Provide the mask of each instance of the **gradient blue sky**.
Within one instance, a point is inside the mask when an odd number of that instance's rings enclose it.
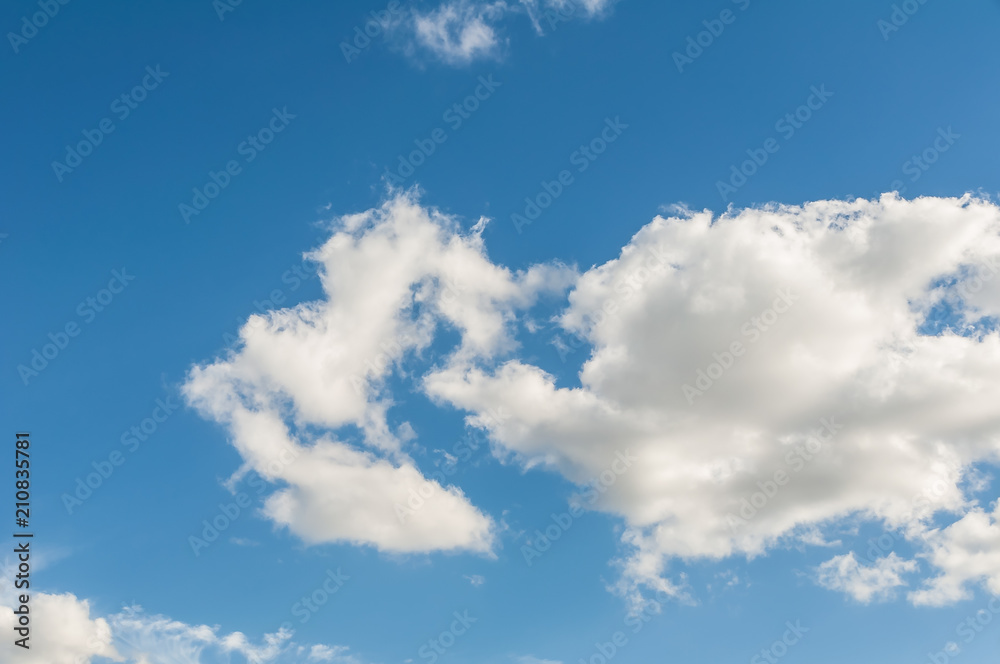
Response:
[[[484,443],[451,479],[481,511],[509,525],[492,557],[468,553],[396,554],[344,543],[310,545],[255,512],[262,500],[247,481],[236,485],[254,501],[218,541],[195,557],[188,540],[234,496],[223,483],[242,463],[225,430],[184,403],[180,390],[190,368],[221,353],[249,315],[278,288],[287,306],[323,297],[319,279],[290,276],[307,252],[329,238],[329,219],[378,206],[388,196],[383,173],[440,126],[448,137],[405,183],[421,187],[421,204],[437,207],[470,228],[482,215],[494,219],[482,233],[490,260],[515,270],[553,260],[586,269],[614,258],[637,231],[672,203],[723,213],[717,182],[772,136],[781,147],[730,199],[734,207],[864,197],[899,189],[905,198],[994,193],[1000,164],[996,48],[1000,3],[984,0],[955,4],[930,0],[885,40],[877,24],[894,12],[892,2],[785,3],[617,1],[596,17],[576,17],[540,34],[522,10],[510,10],[493,23],[499,42],[491,53],[446,63],[399,26],[347,62],[339,47],[381,2],[243,2],[221,20],[209,0],[120,5],[70,2],[16,52],[7,42],[1,49],[5,164],[0,250],[5,308],[2,410],[7,432],[28,428],[34,437],[36,545],[46,561],[35,575],[39,590],[87,598],[93,616],[114,614],[128,603],[191,625],[205,624],[258,641],[291,620],[297,642],[341,644],[362,662],[418,662],[420,646],[449,626],[453,612],[466,610],[479,621],[441,658],[441,662],[578,662],[623,626],[627,602],[614,591],[623,521],[612,513],[588,512],[532,567],[524,565],[519,533],[545,526],[549,513],[565,511],[574,485],[560,474],[497,460]],[[977,586],[972,598],[942,607],[913,606],[904,595],[867,605],[818,585],[810,569],[882,532],[868,523],[842,548],[781,546],[758,558],[676,561],[670,572],[686,574],[696,603],[670,601],[614,658],[622,664],[670,660],[748,662],[796,620],[811,630],[783,659],[817,664],[853,660],[897,664],[925,661],[956,638],[956,625],[988,604],[990,595]],[[411,422],[423,443],[414,460],[428,474],[439,455],[466,435],[461,411],[439,406],[399,377],[394,417]],[[535,222],[518,233],[510,219],[600,131],[608,117],[629,125]],[[549,329],[523,341],[522,355],[572,386],[586,352],[561,363]],[[186,223],[177,208],[232,159],[242,170],[206,209]],[[116,129],[60,183],[51,164],[106,117]],[[126,461],[70,515],[61,496],[116,449]],[[293,605],[338,567],[351,578],[305,625],[292,615]],[[26,385],[17,369],[70,321],[82,331]],[[672,54],[728,8],[736,19],[680,73]],[[784,139],[774,123],[806,101],[813,85],[834,93],[794,135]],[[454,131],[441,116],[491,75],[501,85]],[[248,164],[237,146],[285,108],[295,118]],[[1000,640],[1000,616],[957,657],[965,664],[992,663]],[[110,104],[143,80],[147,66],[169,73],[125,119]],[[159,399],[178,407],[133,453],[119,438],[152,414]],[[77,307],[107,286],[116,269],[135,279],[90,321]],[[949,129],[960,137],[917,179],[907,162]],[[16,31],[37,3],[17,0],[0,11],[2,31]],[[539,321],[561,305],[541,303]]]

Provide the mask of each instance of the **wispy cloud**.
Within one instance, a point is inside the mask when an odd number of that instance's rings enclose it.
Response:
[[[433,59],[454,66],[465,66],[477,60],[502,58],[509,41],[506,34],[510,21],[525,17],[531,22],[537,34],[542,35],[555,31],[562,25],[575,21],[604,18],[616,0],[522,0],[518,2],[508,2],[504,0],[446,0],[429,9],[414,8],[406,15],[393,21],[387,33],[391,42],[406,54],[419,61]]]

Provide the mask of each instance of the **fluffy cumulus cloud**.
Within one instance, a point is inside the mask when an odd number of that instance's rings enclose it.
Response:
[[[22,605],[13,590],[13,574],[0,576],[5,590],[0,598],[0,628],[5,636],[0,652],[4,654],[0,661],[28,664],[74,664],[87,663],[94,657],[101,657],[116,661],[124,661],[115,646],[110,625],[104,618],[92,617],[90,603],[71,594],[53,594],[29,591],[30,632],[26,650],[14,644],[15,639],[23,638],[24,634],[7,638],[16,633],[19,616],[14,614],[14,610],[21,610]],[[37,638],[38,634],[44,634],[45,638]]]
[[[606,470],[616,451],[627,447],[640,461],[605,494],[601,508],[624,516],[629,527],[624,539],[634,552],[624,565],[623,590],[631,594],[645,586],[668,592],[678,589],[663,576],[669,558],[722,558],[733,554],[760,555],[783,539],[822,541],[821,526],[847,516],[883,521],[916,539],[936,513],[964,514],[974,507],[960,485],[975,463],[1000,459],[1000,381],[1000,338],[993,326],[998,310],[984,294],[997,292],[1000,213],[995,205],[970,198],[902,200],[889,194],[878,201],[819,201],[799,207],[777,206],[713,215],[684,212],[655,220],[635,235],[618,258],[584,273],[572,291],[559,325],[593,348],[579,375],[581,387],[561,387],[541,368],[512,359],[493,368],[457,364],[426,377],[429,392],[474,414],[501,403],[510,415],[502,424],[481,422],[501,447],[582,483]],[[944,542],[928,560],[935,565],[952,560],[991,533],[982,517]],[[948,584],[996,577],[996,570],[981,565],[971,574],[946,566],[936,592],[947,592]],[[926,330],[930,320],[951,322],[931,335]]]
[[[217,627],[191,625],[162,616],[145,614],[140,607],[129,607],[120,612],[101,617],[93,616],[90,603],[71,594],[52,594],[35,591],[30,596],[31,634],[27,650],[14,646],[11,639],[5,639],[0,649],[0,661],[30,664],[87,664],[112,661],[127,664],[219,664],[231,662],[233,653],[239,655],[239,660],[261,664],[311,664],[315,662],[328,662],[334,664],[360,664],[360,660],[344,646],[310,645],[294,642],[291,631],[284,627],[272,634],[266,634],[259,643],[252,642],[243,633],[220,634]],[[0,628],[8,634],[14,634],[14,610],[19,607],[13,594],[6,592],[0,598]],[[10,573],[0,577],[6,589],[12,586]]]
[[[343,541],[374,546],[389,553],[446,550],[492,551],[494,522],[472,505],[460,489],[425,478],[405,451],[414,433],[406,422],[391,425],[386,413],[393,403],[385,383],[410,360],[427,350],[438,328],[456,330],[462,338],[455,358],[488,358],[515,348],[509,330],[517,309],[529,306],[542,291],[566,288],[572,275],[565,267],[543,266],[516,274],[495,265],[486,258],[479,226],[464,235],[452,219],[418,205],[411,195],[397,195],[378,209],[341,219],[331,239],[309,256],[320,264],[326,299],[275,312],[248,322],[241,332],[242,345],[228,357],[193,369],[185,388],[186,397],[206,415],[226,426],[245,463],[239,473],[255,470],[265,479],[283,486],[269,497],[264,508],[266,515],[310,543]],[[335,434],[348,425],[361,433],[356,441],[344,441]]]
[[[521,0],[517,2],[501,0],[447,0],[429,8],[416,8],[404,18],[394,21],[389,33],[399,40],[404,51],[410,55],[420,57],[427,55],[451,65],[465,65],[475,60],[500,56],[507,41],[503,35],[505,22],[519,16],[526,16],[538,34],[545,34],[570,21],[603,17],[608,11],[615,0]]]
[[[421,206],[412,194],[396,194],[378,209],[343,219],[333,237],[312,256],[323,265],[324,300],[273,313],[231,356],[193,370],[187,397],[213,419],[226,424],[247,465],[282,486],[267,503],[267,514],[308,541],[352,541],[394,551],[449,549],[490,550],[492,523],[456,488],[429,483],[431,500],[404,521],[392,509],[422,477],[404,450],[422,443],[405,424],[393,424],[386,378],[404,374],[438,404],[462,410],[469,425],[486,431],[498,456],[561,474],[581,487],[606,475],[613,481],[589,506],[623,518],[621,592],[634,600],[650,589],[683,596],[683,583],[670,575],[671,560],[764,555],[772,547],[789,543],[823,544],[830,525],[844,519],[884,523],[915,544],[918,562],[891,557],[864,568],[848,553],[821,567],[820,581],[865,601],[884,597],[920,565],[932,578],[910,595],[913,602],[935,604],[961,599],[975,583],[1000,584],[996,562],[997,516],[980,507],[971,480],[984,465],[1000,462],[1000,333],[1000,208],[972,197],[833,201],[712,213],[677,210],[644,226],[616,257],[581,274],[553,263],[514,273],[488,260],[477,228],[464,234],[454,220]],[[515,324],[545,291],[567,294],[552,319],[567,347],[589,350],[572,385],[519,357]],[[455,347],[417,375],[408,373],[442,328],[457,331]],[[337,439],[337,428],[351,423],[365,433],[360,443]],[[283,466],[273,458],[290,448],[298,461]]]

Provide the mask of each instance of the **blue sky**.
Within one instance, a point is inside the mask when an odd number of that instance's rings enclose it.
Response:
[[[42,27],[29,27],[41,3],[16,1],[1,12],[6,170],[0,260],[9,319],[4,334],[3,413],[7,428],[33,434],[38,648],[29,653],[0,650],[10,662],[105,661],[598,662],[617,630],[628,636],[613,660],[753,661],[797,624],[807,628],[778,660],[990,661],[1000,643],[1000,529],[995,511],[1000,425],[995,410],[998,333],[998,144],[995,41],[1000,4],[990,1],[775,5],[752,0],[685,3],[622,0],[275,3],[172,2],[120,7],[54,2]],[[742,532],[723,527],[739,503],[782,468],[793,478]],[[783,451],[833,416],[848,424],[796,477]],[[524,548],[573,505],[581,506],[548,550],[527,564]],[[237,498],[247,503],[216,540],[201,549],[190,540]],[[424,487],[435,497],[407,518],[381,492]],[[591,501],[584,488],[628,448],[638,458]],[[427,654],[459,612],[476,619],[443,653]],[[296,605],[339,572],[347,578],[315,613]],[[73,501],[79,481],[112,463],[91,496]],[[288,448],[302,458],[270,471],[270,454]],[[976,612],[992,619],[980,632],[957,631]],[[892,524],[901,525],[889,545],[867,553]],[[762,317],[759,342],[741,330]],[[696,382],[717,361],[721,377]],[[745,344],[728,368],[730,341]],[[901,506],[930,491],[915,512]]]

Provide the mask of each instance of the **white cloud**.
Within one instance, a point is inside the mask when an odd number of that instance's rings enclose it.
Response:
[[[982,329],[976,334],[927,336],[917,332],[928,312],[941,300],[955,301],[967,267],[1000,257],[1000,212],[993,204],[968,198],[901,200],[888,194],[879,201],[826,201],[730,212],[717,219],[707,212],[656,219],[634,236],[618,258],[588,271],[578,281],[558,324],[594,349],[580,370],[580,387],[560,387],[551,374],[515,358],[492,367],[457,361],[428,375],[423,383],[432,396],[470,412],[503,451],[517,455],[527,465],[544,465],[581,484],[602,470],[618,448],[629,448],[641,461],[604,496],[598,508],[623,516],[628,527],[623,542],[634,552],[625,562],[622,591],[634,598],[642,586],[683,597],[682,586],[665,578],[669,560],[761,555],[782,539],[822,543],[819,528],[847,515],[903,526],[915,538],[935,512],[965,513],[972,505],[959,484],[977,461],[996,462],[1000,456],[1000,382],[1000,334]],[[501,424],[476,418],[488,408],[502,407],[509,417]],[[966,311],[966,323],[975,326],[978,315],[997,311]]]
[[[918,567],[916,561],[903,560],[893,553],[878,559],[870,567],[860,563],[852,552],[835,557],[821,564],[817,570],[817,582],[825,588],[846,593],[858,601],[865,604],[890,598],[895,588],[908,585],[900,575],[917,571]]]
[[[218,627],[186,624],[163,616],[146,614],[140,607],[129,607],[120,612],[102,617],[92,616],[90,603],[71,594],[51,594],[35,590],[30,593],[31,636],[28,651],[17,647],[7,638],[0,647],[0,661],[28,664],[89,664],[108,660],[130,664],[222,664],[230,662],[232,652],[241,655],[241,660],[261,664],[305,664],[315,662],[331,662],[335,664],[361,664],[346,646],[306,645],[292,641],[293,633],[284,627],[255,644],[239,631],[221,636]],[[0,578],[4,588],[0,593],[0,628],[7,634],[14,634],[14,611],[17,606],[12,589],[13,573],[8,570]]]
[[[592,18],[603,15],[614,5],[617,0],[540,0],[522,0],[522,4],[542,13],[556,13],[566,17]]]
[[[1000,502],[991,514],[979,508],[973,509],[956,522],[941,530],[932,532],[926,537],[931,547],[926,557],[941,574],[930,580],[923,589],[911,593],[910,598],[915,604],[939,606],[970,598],[969,584],[982,581],[994,595],[1000,595]]]
[[[235,537],[231,537],[229,541],[234,544],[238,546],[249,547],[254,547],[259,546],[259,542],[246,538]]]
[[[220,664],[231,662],[234,653],[251,664],[310,664],[316,662],[331,662],[335,664],[361,664],[360,660],[350,652],[346,646],[318,644],[300,644],[293,640],[293,631],[283,626],[277,632],[264,635],[257,644],[240,632],[220,634],[219,628],[202,625],[191,625],[158,615],[146,615],[139,606],[130,608],[108,617],[117,646],[128,662],[139,664]]]
[[[340,646],[332,647],[318,644],[312,646],[309,651],[308,662],[333,662],[347,664],[354,664],[359,661],[353,656],[348,654],[348,648],[344,646]]]
[[[52,594],[29,590],[30,632],[27,649],[15,646],[13,641],[24,635],[14,636],[18,621],[13,611],[21,606],[13,589],[13,574],[4,574],[0,579],[3,583],[5,591],[0,598],[0,627],[5,637],[0,648],[0,661],[15,662],[22,664],[79,664],[97,656],[109,658],[114,661],[123,661],[122,657],[113,644],[112,631],[106,619],[92,616],[89,601],[79,599],[73,594]]]
[[[445,62],[451,64],[465,64],[480,57],[495,56],[499,47],[499,39],[493,25],[509,10],[505,2],[482,2],[475,0],[449,0],[427,14],[414,12],[413,27],[418,44],[425,48]]]
[[[616,258],[580,274],[556,264],[514,273],[488,261],[478,227],[463,234],[454,220],[419,205],[413,194],[397,194],[376,210],[344,218],[331,239],[312,255],[322,263],[326,299],[270,314],[259,332],[228,358],[193,370],[186,393],[208,416],[227,425],[246,464],[270,480],[288,483],[267,501],[266,513],[307,541],[352,541],[394,551],[449,549],[489,551],[493,526],[456,488],[429,483],[431,499],[401,524],[391,508],[424,481],[403,448],[418,444],[406,423],[390,426],[387,377],[411,373],[440,328],[458,331],[457,346],[415,381],[435,402],[464,410],[470,425],[487,430],[498,456],[557,472],[581,486],[607,468],[624,450],[639,460],[594,506],[625,520],[620,591],[634,600],[646,588],[684,599],[689,591],[683,578],[669,578],[670,560],[762,555],[782,541],[829,546],[823,530],[844,517],[896,526],[919,548],[935,514],[951,513],[964,524],[944,533],[928,559],[942,578],[933,582],[939,596],[957,598],[967,583],[994,578],[981,563],[971,575],[959,569],[957,553],[993,536],[969,493],[975,464],[1000,461],[1000,336],[982,317],[1000,313],[985,296],[1000,280],[992,277],[967,297],[974,269],[1000,258],[1000,209],[972,197],[827,201],[729,212],[722,216],[679,210],[642,228]],[[563,331],[584,340],[578,387],[560,386],[552,374],[519,358],[513,331],[542,291],[561,292],[571,286],[566,308],[554,320]],[[910,564],[893,560],[893,567],[847,569],[875,594]],[[923,323],[943,302],[960,311],[953,327],[933,336],[920,332]],[[362,446],[331,437],[346,423],[364,431]],[[270,460],[287,446],[300,460],[268,471]]]
[[[234,645],[228,637],[219,638],[215,628],[204,625],[191,625],[162,616],[145,614],[140,607],[134,606],[107,617],[113,630],[116,645],[128,661],[138,660],[154,664],[169,663],[186,664],[202,664],[211,652],[235,650],[235,646],[226,648],[227,643]]]
[[[446,0],[426,12],[415,8],[406,18],[394,23],[391,34],[401,41],[404,52],[411,56],[429,55],[449,65],[464,66],[476,60],[500,57],[508,40],[503,36],[505,20],[526,14],[538,34],[545,34],[570,21],[603,18],[616,0],[521,0],[515,3],[502,0]]]
[[[519,664],[562,664],[562,662],[554,660],[541,659],[531,655],[518,656],[515,661]]]
[[[309,543],[342,541],[372,545],[391,553],[445,550],[492,551],[494,522],[470,504],[461,491],[424,478],[404,450],[414,434],[407,422],[391,428],[386,413],[393,402],[384,385],[407,361],[427,350],[438,326],[455,328],[463,338],[455,357],[486,357],[515,348],[509,330],[516,308],[530,305],[541,291],[568,286],[572,275],[567,269],[549,265],[516,274],[492,264],[485,256],[479,226],[464,235],[452,218],[418,206],[412,194],[399,194],[377,209],[342,219],[330,240],[309,256],[322,265],[321,279],[328,299],[253,317],[241,331],[242,346],[224,359],[192,369],[184,389],[187,399],[207,416],[228,426],[235,446],[246,462],[239,473],[255,470],[266,480],[285,485],[267,499],[263,513]],[[363,432],[362,446],[333,438],[334,430],[353,424]]]

